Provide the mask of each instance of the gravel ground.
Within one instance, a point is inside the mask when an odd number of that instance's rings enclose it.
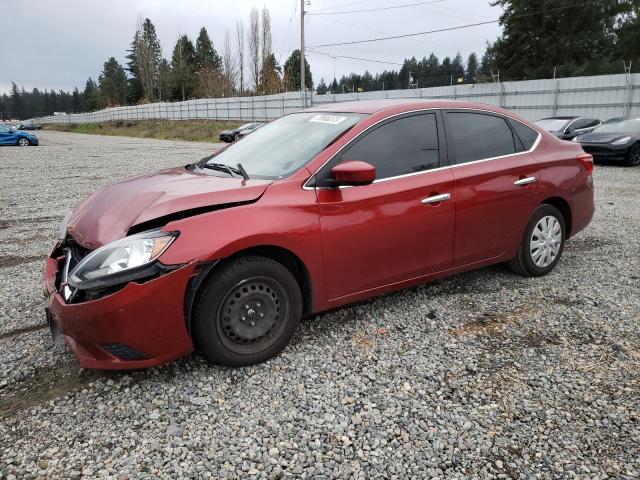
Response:
[[[213,145],[42,132],[42,147],[21,149],[6,146],[0,150],[0,478],[279,478],[285,476],[313,478],[640,478],[640,296],[640,167],[596,166],[597,213],[590,227],[568,243],[562,261],[553,273],[537,280],[518,277],[497,266],[403,291],[305,320],[291,346],[278,358],[253,368],[229,369],[209,365],[198,353],[159,368],[136,372],[109,373],[80,370],[66,347],[51,347],[44,323],[41,271],[61,217],[82,198],[97,187],[132,174],[185,163],[211,152]]]

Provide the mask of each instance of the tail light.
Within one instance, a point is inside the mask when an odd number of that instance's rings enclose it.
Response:
[[[593,160],[593,156],[589,154],[582,154],[577,157],[577,160],[580,162],[587,172],[588,175],[591,175],[593,171],[594,167]]]

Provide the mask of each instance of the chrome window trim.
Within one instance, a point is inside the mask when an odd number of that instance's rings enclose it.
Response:
[[[541,141],[542,135],[539,131],[521,122],[512,116],[488,110],[465,107],[439,107],[435,108],[429,108],[412,110],[392,115],[376,122],[368,127],[353,138],[339,150],[323,163],[304,183],[302,187],[303,190],[335,190],[335,187],[316,187],[308,186],[307,183],[328,163],[336,156],[347,148],[364,134],[377,125],[390,119],[407,114],[423,112],[426,113],[435,111],[462,110],[481,113],[487,113],[511,119],[535,131],[538,134],[536,140],[530,149],[522,152],[516,152],[512,154],[486,158],[473,161],[426,170],[380,179],[376,179],[372,184],[414,176],[442,170],[480,163],[504,158],[517,156],[532,153],[537,147]],[[349,188],[353,188],[353,186],[341,186],[337,189]]]

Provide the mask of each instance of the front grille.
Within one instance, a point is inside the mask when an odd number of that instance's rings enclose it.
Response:
[[[99,345],[101,348],[113,356],[122,360],[143,360],[151,358],[150,356],[143,352],[137,350],[127,345],[118,343],[107,343]]]

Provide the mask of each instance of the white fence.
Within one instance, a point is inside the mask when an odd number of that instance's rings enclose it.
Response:
[[[389,98],[451,99],[488,103],[506,108],[532,120],[554,115],[578,115],[593,116],[604,120],[615,116],[630,115],[640,116],[640,74],[621,74],[596,76],[475,84],[466,84],[429,88],[321,95],[295,92],[265,96],[188,100],[183,102],[160,103],[110,108],[94,112],[61,116],[51,116],[34,119],[41,123],[95,123],[119,120],[145,120],[149,119],[182,120],[204,119],[250,121],[267,121],[304,108],[322,104],[355,100]]]

